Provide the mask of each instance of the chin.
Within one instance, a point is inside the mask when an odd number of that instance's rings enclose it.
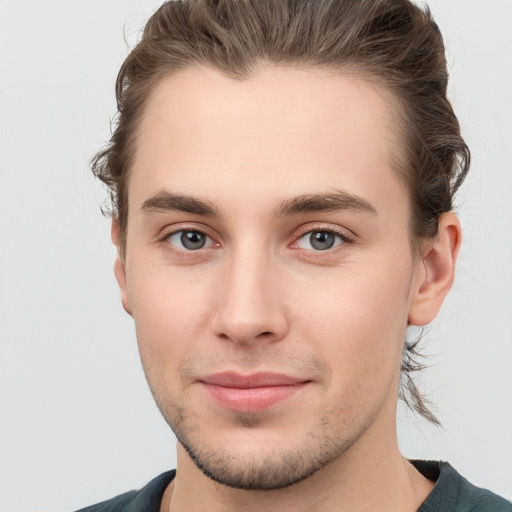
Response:
[[[236,418],[237,426],[233,427],[221,426],[215,421],[209,422],[204,419],[193,418],[184,410],[179,414],[166,415],[168,422],[188,456],[198,469],[206,476],[219,484],[233,488],[247,490],[272,490],[284,488],[294,485],[313,475],[336,460],[359,439],[366,429],[362,427],[350,433],[333,427],[327,418],[320,418],[314,423],[302,423],[297,430],[287,427],[274,428],[262,424],[261,418],[253,414],[238,414]]]
[[[218,446],[214,447],[201,448],[184,440],[179,440],[190,458],[201,472],[210,479],[220,484],[233,488],[245,490],[273,490],[288,487],[298,483],[314,474],[337,458],[338,454],[328,450],[318,450],[318,445],[314,451],[311,446],[302,446],[296,449],[258,450],[245,451],[233,449],[224,449]]]

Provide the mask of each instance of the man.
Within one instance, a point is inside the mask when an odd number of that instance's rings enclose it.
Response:
[[[397,447],[396,408],[400,392],[414,409],[435,422],[409,375],[414,368],[414,347],[404,343],[407,327],[427,325],[435,318],[452,283],[461,239],[460,223],[452,210],[453,197],[469,169],[469,151],[461,137],[458,122],[446,97],[447,77],[442,38],[430,15],[405,0],[362,1],[346,0],[196,0],[165,3],[148,22],[141,41],[124,62],[117,83],[119,118],[109,146],[94,159],[93,172],[110,187],[113,205],[112,238],[118,249],[115,271],[125,310],[134,318],[143,366],[157,404],[178,439],[178,468],[156,478],[141,490],[83,510],[164,511],[289,510],[300,511],[511,511],[508,501],[469,484],[447,463],[405,461]]]

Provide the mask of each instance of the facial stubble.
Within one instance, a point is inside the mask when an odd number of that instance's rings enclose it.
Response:
[[[256,457],[250,450],[243,452],[231,449],[229,443],[206,443],[200,429],[209,427],[198,416],[191,406],[179,405],[178,401],[172,401],[164,389],[154,381],[142,357],[147,379],[157,405],[168,424],[192,461],[203,474],[215,482],[233,488],[245,490],[275,490],[291,486],[304,480],[330,464],[344,454],[366,431],[375,421],[378,411],[355,428],[350,420],[354,417],[355,412],[348,409],[344,411],[344,417],[348,419],[340,425],[334,426],[330,419],[331,415],[339,415],[341,411],[327,410],[316,422],[315,427],[295,441],[295,446],[286,448],[274,446],[266,451],[261,449]],[[264,413],[248,413],[239,412],[231,414],[231,429],[247,433],[250,440],[252,432],[262,427],[265,421]],[[190,403],[183,394],[179,403],[184,404]]]

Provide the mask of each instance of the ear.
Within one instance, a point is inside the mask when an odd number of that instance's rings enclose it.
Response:
[[[424,244],[421,258],[418,263],[411,290],[411,300],[408,320],[410,325],[422,326],[432,322],[437,315],[443,303],[445,298],[453,283],[457,258],[461,244],[462,236],[459,218],[452,212],[448,212],[441,215],[438,226],[438,235],[432,240],[427,240]]]
[[[123,252],[123,248],[121,244],[121,231],[117,217],[112,217],[111,234],[112,241],[117,249],[117,253],[114,268],[114,273],[120,289],[121,295],[121,299],[123,307],[128,314],[132,315],[129,295],[127,287],[126,272]]]

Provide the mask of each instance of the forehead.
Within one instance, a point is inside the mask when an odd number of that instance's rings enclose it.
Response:
[[[129,185],[129,202],[140,204],[146,198],[162,189],[223,199],[238,197],[243,201],[255,196],[290,195],[341,189],[371,199],[384,186],[392,186],[395,194],[405,195],[393,167],[398,149],[392,118],[393,101],[387,91],[367,81],[352,75],[287,67],[264,66],[250,79],[234,80],[217,71],[204,67],[190,68],[163,79],[154,89],[142,117],[138,132],[137,147]]]

